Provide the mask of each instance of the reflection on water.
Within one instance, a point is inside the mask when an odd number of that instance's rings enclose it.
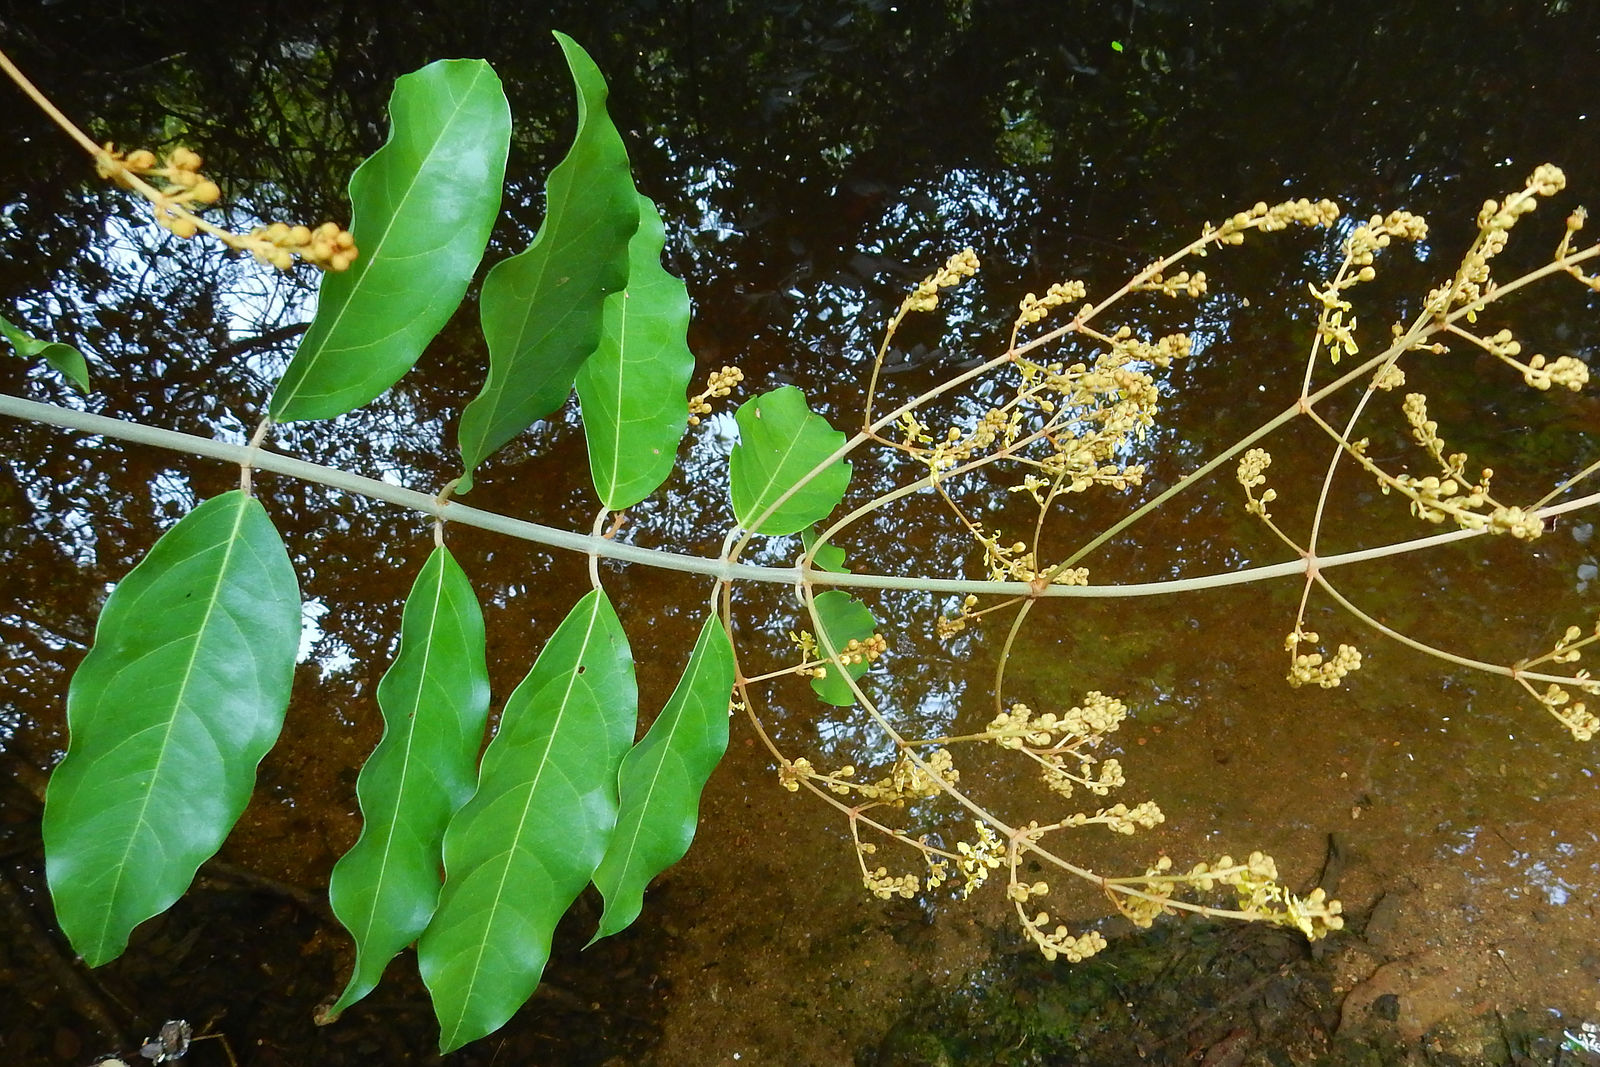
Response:
[[[794,381],[841,427],[859,421],[862,376],[902,287],[969,244],[985,270],[897,340],[884,401],[908,398],[1003,341],[1018,296],[1071,274],[1102,294],[1199,225],[1260,198],[1332,195],[1355,217],[1400,206],[1431,216],[1431,244],[1394,257],[1366,320],[1379,330],[1446,268],[1483,196],[1504,194],[1547,157],[1565,166],[1580,199],[1600,197],[1600,104],[1583,73],[1600,35],[1593,5],[1459,3],[1447,25],[1430,3],[1263,4],[1240,23],[1215,4],[947,4],[937,13],[862,0],[813,5],[551,5],[548,14],[442,6],[368,23],[321,8],[239,5],[204,26],[162,10],[106,12],[67,2],[12,16],[3,44],[68,111],[120,145],[196,142],[246,227],[256,218],[342,218],[342,174],[383,140],[382,109],[392,77],[441,55],[486,55],[505,78],[517,123],[507,210],[490,258],[521,247],[539,225],[542,176],[564,151],[570,94],[546,30],[571,32],[606,70],[641,185],[670,219],[670,258],[693,292],[700,371],[738,361],[754,391]],[[1164,603],[1052,605],[1025,628],[1005,697],[1045,706],[1105,688],[1135,709],[1118,745],[1134,798],[1159,799],[1170,823],[1141,843],[1084,839],[1084,863],[1124,871],[1165,850],[1179,862],[1265,847],[1297,888],[1316,881],[1334,833],[1349,854],[1339,891],[1357,907],[1405,898],[1414,929],[1442,910],[1470,912],[1519,970],[1482,974],[1506,1004],[1588,1011],[1592,974],[1538,965],[1595,935],[1575,906],[1596,884],[1592,755],[1503,686],[1367,641],[1364,672],[1337,694],[1289,692],[1279,649],[1294,615],[1292,586],[1225,591]],[[693,854],[657,888],[638,932],[579,956],[594,917],[580,910],[563,930],[544,990],[496,1046],[465,1052],[461,1062],[656,1058],[657,1062],[843,1062],[883,1038],[911,990],[961,984],[1019,944],[999,903],[922,901],[901,913],[861,894],[840,826],[777,789],[765,757],[738,728]],[[0,306],[41,335],[76,342],[91,358],[97,412],[242,441],[301,330],[311,279],[268,274],[206,245],[175,242],[115,193],[89,186],[83,160],[35,114],[8,106],[0,168]],[[5,422],[0,470],[0,747],[5,763],[6,881],[39,913],[37,811],[28,789],[65,744],[61,698],[106,591],[178,515],[234,478],[208,462]],[[429,546],[420,517],[266,476],[258,488],[290,545],[308,602],[306,652],[284,737],[224,858],[256,875],[315,889],[356,834],[353,775],[378,735],[372,691],[391,648],[400,595]],[[375,1002],[324,1033],[308,1021],[345,966],[342,935],[293,898],[217,873],[98,978],[130,1032],[177,1013],[229,1033],[244,1062],[403,1062],[431,1045],[425,998],[404,958]],[[1147,307],[1129,324],[1153,334],[1190,329],[1197,352],[1163,382],[1169,417],[1144,446],[1171,458],[1141,491],[1076,500],[1050,542],[1063,552],[1294,397],[1312,321],[1301,296],[1337,254],[1337,236],[1298,234],[1206,261],[1215,288],[1197,305]],[[1389,623],[1472,656],[1514,660],[1592,611],[1593,551],[1580,523],[1526,552],[1478,543],[1344,576],[1346,594]],[[483,374],[469,306],[396,390],[338,425],[282,427],[280,449],[422,489],[453,477],[453,420]],[[987,720],[1000,628],[934,642],[935,598],[888,594],[872,600],[894,652],[870,682],[894,716],[925,734],[965,731]],[[1524,468],[1574,470],[1595,458],[1596,408],[1583,397],[1529,397],[1479,366],[1466,386],[1427,381],[1439,420],[1510,485]],[[488,614],[495,693],[508,693],[585,579],[576,562],[464,529],[451,534]],[[1089,561],[1097,581],[1148,580],[1283,559],[1227,486],[1138,526]],[[582,440],[572,407],[522,437],[483,472],[484,495],[497,510],[581,529],[591,520]],[[723,478],[733,427],[719,415],[686,442],[675,477],[623,527],[633,542],[713,554],[729,519]],[[618,570],[608,577],[658,705],[692,637],[698,582]],[[856,566],[913,573],[976,567],[971,544],[920,495],[841,538]],[[86,1060],[103,1048],[53,977],[1,946],[14,1012],[15,1056]],[[855,714],[812,704],[799,686],[779,690],[773,721],[785,744],[864,765],[889,751]],[[1519,306],[1538,342],[1593,360],[1593,311],[1573,296]],[[1409,519],[1351,478],[1339,490],[1361,519],[1329,533],[1328,549],[1411,534]],[[753,641],[797,625],[786,590],[738,593]],[[976,477],[952,488],[1004,529],[1027,519],[1002,484]],[[1318,476],[1325,460],[1288,434],[1273,472],[1287,486]],[[911,476],[902,460],[862,458],[851,501]],[[3,361],[0,388],[71,403],[48,375]],[[994,802],[1036,802],[1032,776],[992,780]],[[942,410],[971,420],[994,395],[979,389]],[[772,538],[752,558],[788,564],[798,541]],[[1530,900],[1561,912],[1536,934],[1520,922]],[[1317,614],[1312,628],[1348,635],[1337,616]],[[1106,910],[1090,893],[1075,906],[1086,921]]]

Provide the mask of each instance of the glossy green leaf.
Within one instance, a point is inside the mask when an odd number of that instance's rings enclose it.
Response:
[[[484,753],[476,792],[450,823],[444,841],[445,881],[437,910],[418,947],[419,963],[441,1026],[441,1050],[447,1052],[500,1028],[533,992],[547,961],[556,922],[588,883],[604,854],[618,814],[617,773],[634,734],[637,700],[632,658],[619,621],[603,592],[587,594],[566,617],[504,709],[496,736]]]
[[[64,343],[43,341],[32,337],[15,324],[0,316],[0,335],[4,336],[19,357],[29,360],[41,360],[65,378],[81,392],[88,393],[90,386],[87,363],[83,355],[75,348]]]
[[[827,516],[842,498],[851,474],[851,464],[839,459],[801,486],[799,482],[845,443],[845,434],[832,429],[824,419],[808,410],[802,391],[793,386],[785,386],[746,401],[735,413],[741,439],[730,456],[730,492],[736,520],[747,530],[774,535],[795,533]]]
[[[330,905],[356,942],[357,954],[351,980],[322,1021],[330,1021],[377,986],[388,961],[423,933],[436,906],[440,889],[439,867],[446,824],[472,794],[488,711],[489,685],[482,614],[468,578],[445,547],[439,545],[419,573],[404,607],[398,654],[376,689],[385,724],[384,736],[361,771],[356,788],[365,822],[360,840],[334,865],[329,887]]]
[[[580,366],[600,344],[606,297],[622,290],[628,280],[629,241],[638,226],[639,212],[625,148],[604,107],[608,92],[602,75],[587,54],[567,36],[557,33],[577,88],[578,126],[571,150],[546,180],[546,218],[529,249],[496,265],[485,278],[479,313],[490,356],[489,375],[479,394],[463,410],[458,438],[465,472],[457,491],[470,490],[473,471],[482,461],[537,420],[559,409],[569,394]]]
[[[814,603],[821,630],[816,636],[819,646],[819,658],[826,658],[832,650],[843,654],[851,640],[865,642],[876,630],[876,622],[871,613],[859,600],[840,590],[829,590],[816,595]],[[812,687],[820,699],[832,705],[846,707],[856,703],[856,698],[835,664],[828,662],[825,676],[812,679]],[[845,669],[850,678],[858,679],[868,671],[869,664],[863,659],[860,663],[847,664]]]
[[[729,697],[736,678],[732,647],[720,620],[713,615],[705,622],[681,680],[647,734],[624,758],[619,776],[621,809],[614,835],[593,880],[606,902],[595,940],[623,930],[634,921],[642,909],[644,889],[655,876],[684,857],[695,833],[701,791],[727,748]]]
[[[813,558],[815,566],[821,570],[836,573],[850,573],[849,567],[845,565],[846,553],[843,548],[830,543],[823,545]],[[815,526],[802,531],[803,546],[808,553],[816,543],[819,533]]]
[[[75,949],[93,967],[120,955],[134,926],[167,908],[189,885],[200,863],[215,853],[250,799],[257,765],[278,737],[289,696],[300,633],[300,605],[296,578],[282,543],[260,503],[236,490],[202,504],[161,537],[146,557],[114,589],[103,608],[92,648],[72,678],[67,697],[69,749],[49,780],[43,826],[47,876],[59,923]]]
[[[353,214],[350,228],[360,254],[347,271],[324,273],[316,313],[272,398],[269,415],[278,422],[334,417],[360,407],[384,392],[406,373],[457,308],[480,261],[499,208],[510,134],[509,108],[498,77],[482,60],[440,61],[397,79],[390,103],[391,131],[388,141],[356,170],[349,183]]]
[[[658,488],[674,468],[678,443],[687,426],[687,391],[696,363],[686,341],[691,305],[684,283],[661,267],[666,232],[656,206],[642,194],[638,200],[639,228],[629,243],[630,269],[626,289],[606,298],[603,336],[598,349],[583,363],[576,380],[594,485],[603,504],[611,510],[623,510],[643,500]]]

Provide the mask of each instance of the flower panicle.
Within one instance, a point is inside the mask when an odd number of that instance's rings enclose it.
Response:
[[[1454,277],[1431,291],[1425,301],[1434,317],[1444,321],[1459,314],[1474,323],[1478,313],[1493,296],[1496,286],[1491,276],[1491,261],[1508,246],[1511,231],[1522,217],[1535,209],[1540,199],[1551,197],[1566,187],[1565,173],[1558,167],[1548,163],[1537,166],[1521,189],[1500,200],[1489,199],[1484,202],[1477,217],[1479,234],[1458,268]],[[1569,216],[1568,237],[1576,230]]]
[[[726,365],[711,373],[708,377],[705,389],[688,400],[689,413],[688,424],[692,426],[699,425],[703,416],[710,414],[713,410],[712,400],[729,396],[735,387],[744,380],[744,372],[738,366]]]
[[[251,253],[257,260],[287,272],[297,259],[327,271],[347,271],[359,255],[353,236],[337,223],[327,222],[314,228],[278,222],[255,228],[247,234],[238,234],[203,219],[199,213],[221,200],[220,186],[201,172],[203,159],[189,148],[178,146],[161,157],[146,148],[123,152],[108,141],[96,156],[97,175],[149,199],[156,223],[180,238],[189,239],[204,231],[232,248]]]
[[[976,274],[980,265],[976,253],[969,247],[951,256],[940,269],[922,280],[903,301],[901,314],[910,311],[925,312],[934,310],[938,306],[939,290],[955,286]]]

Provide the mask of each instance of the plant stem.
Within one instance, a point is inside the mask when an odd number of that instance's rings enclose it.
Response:
[[[1337,603],[1359,621],[1383,635],[1409,648],[1449,663],[1505,677],[1559,683],[1572,683],[1572,676],[1529,671],[1457,655],[1422,642],[1388,626],[1360,609],[1319,575],[1315,583]]]
[[[829,572],[791,567],[765,567],[636,546],[518,519],[452,501],[442,504],[435,496],[259,448],[225,442],[0,394],[0,415],[118,439],[235,464],[247,461],[256,468],[395,504],[444,521],[473,526],[550,547],[669,570],[706,575],[723,582],[746,581],[794,585],[801,579],[820,586],[1031,598],[1114,598],[1164,595],[1271,580],[1306,572],[1303,559],[1227,572],[1157,582],[1077,586],[1052,585],[1039,590],[1025,582]],[[1486,530],[1459,530],[1318,558],[1321,570],[1435,547],[1484,535]],[[1546,518],[1600,505],[1600,493],[1592,493],[1540,511]]]

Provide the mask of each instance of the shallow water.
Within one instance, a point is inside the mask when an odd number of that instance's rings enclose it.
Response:
[[[1435,234],[1418,256],[1398,250],[1365,320],[1380,328],[1453,263],[1483,197],[1504,195],[1546,158],[1564,165],[1572,185],[1535,243],[1542,251],[1564,211],[1600,191],[1592,63],[1600,18],[1583,4],[1421,4],[1261,4],[1244,18],[1178,4],[948,4],[937,14],[865,2],[823,5],[567,7],[533,17],[458,5],[375,23],[318,7],[233,8],[225,21],[58,5],[11,17],[2,46],[97,137],[133,144],[183,134],[258,215],[341,216],[340,175],[382,140],[382,109],[392,77],[440,55],[486,55],[505,78],[518,124],[507,216],[490,257],[521,247],[539,222],[541,177],[563,150],[570,96],[548,28],[571,32],[606,70],[640,183],[668,215],[672,264],[691,285],[700,373],[737,360],[752,392],[792,380],[841,426],[852,423],[876,335],[904,286],[968,243],[986,266],[936,317],[905,331],[890,395],[910,395],[978,351],[996,351],[1019,294],[1071,274],[1101,293],[1211,219],[1260,199],[1330,195],[1354,218],[1400,206],[1429,215]],[[1361,922],[1319,959],[1333,1008],[1418,1048],[1453,1018],[1526,1014],[1534,1045],[1600,1012],[1591,892],[1600,869],[1593,754],[1506,685],[1362,636],[1364,669],[1336,692],[1290,690],[1281,679],[1298,582],[1151,600],[1061,603],[1035,613],[1008,668],[1006,700],[1071,702],[1091,687],[1119,694],[1135,712],[1117,740],[1130,800],[1158,799],[1169,822],[1131,841],[1083,833],[1071,857],[1099,871],[1134,871],[1164,851],[1181,864],[1264,848],[1298,890],[1325,876],[1333,835],[1341,896]],[[597,910],[585,900],[564,923],[543,989],[505,1031],[453,1057],[461,1062],[871,1063],[889,1033],[934,1026],[962,991],[1012,999],[1049,978],[1013,966],[1025,946],[997,893],[882,904],[861,891],[842,819],[779,788],[769,755],[739,722],[689,857],[657,883],[638,928],[581,954]],[[429,1061],[435,1033],[408,954],[370,1000],[324,1031],[309,1020],[342,983],[348,944],[317,902],[334,859],[356,839],[355,773],[379,733],[373,697],[404,588],[429,547],[425,523],[395,509],[262,475],[259,490],[290,545],[315,622],[282,741],[262,766],[256,798],[220,857],[175,911],[141,929],[128,956],[70,987],[27,938],[0,945],[2,1050],[17,1062],[85,1062],[115,1045],[84,1018],[93,998],[131,1040],[176,1016],[223,1035],[242,1064]],[[16,150],[0,160],[0,300],[40,334],[80,343],[95,370],[94,410],[204,434],[241,438],[306,315],[307,290],[208,249],[166,242],[114,193],[96,190],[65,140],[20,106],[0,117]],[[191,502],[228,488],[236,475],[218,464],[4,422],[0,743],[9,925],[53,936],[38,866],[36,787],[65,742],[61,699],[105,591]],[[1158,488],[1293,399],[1312,322],[1302,294],[1329,261],[1331,241],[1297,232],[1207,260],[1211,296],[1134,315],[1141,330],[1192,324],[1200,350],[1171,374],[1168,417],[1147,444]],[[1506,662],[1542,650],[1567,623],[1592,621],[1594,548],[1578,516],[1532,547],[1476,543],[1358,569],[1340,587],[1374,616],[1454,651]],[[425,488],[452,476],[453,418],[482,375],[472,316],[464,313],[394,395],[331,427],[287,428],[283,450]],[[1582,397],[1532,397],[1500,368],[1440,366],[1427,386],[1445,433],[1504,483],[1593,461],[1597,409]],[[895,652],[871,683],[894,713],[931,734],[982,726],[1003,625],[939,645],[927,597],[874,598]],[[578,562],[462,528],[450,536],[486,607],[495,698],[509,692],[587,579]],[[1209,496],[1167,509],[1090,560],[1095,582],[1152,580],[1285,559],[1222,478]],[[496,510],[586,530],[585,453],[571,410],[526,434],[483,480]],[[720,471],[729,443],[715,419],[685,444],[679,474],[633,515],[626,537],[714,555],[729,516]],[[646,709],[659,704],[692,640],[699,583],[620,569],[606,578],[637,650]],[[962,567],[969,544],[921,498],[845,538],[852,557],[886,573]],[[776,690],[767,720],[782,744],[841,763],[884,748],[855,712],[817,707],[798,686]],[[1572,291],[1514,309],[1531,341],[1594,361],[1594,300]],[[1344,478],[1334,550],[1421,533],[1396,504]],[[1308,434],[1273,442],[1282,517],[1304,516],[1304,486],[1327,462]],[[780,593],[743,595],[753,657],[782,656],[793,610]],[[1243,1024],[1210,1034],[1150,1001],[1151,1057],[1215,1049]],[[998,760],[977,790],[1005,813],[1044,803],[1033,776]],[[1099,494],[1063,519],[1059,546],[1075,544],[1138,498]],[[1063,890],[1052,910],[1118,934],[1103,897]],[[6,391],[66,403],[50,379],[5,361]],[[1309,624],[1335,643],[1358,632],[1320,603]],[[890,484],[897,467],[860,462],[855,493]],[[1257,1018],[1241,1056],[1265,1056],[1279,1039]],[[1365,1008],[1387,994],[1399,1004],[1389,1020]],[[763,549],[763,563],[793,559],[787,542]],[[226,1062],[210,1040],[188,1062]]]

